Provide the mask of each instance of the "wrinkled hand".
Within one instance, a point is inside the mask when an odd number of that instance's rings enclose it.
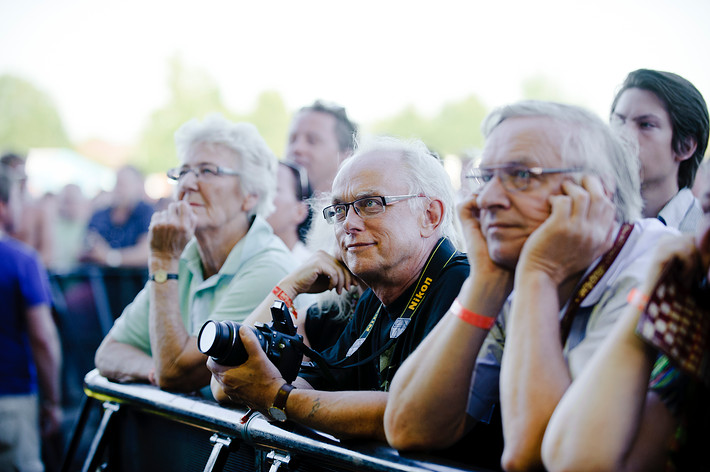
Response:
[[[567,278],[587,268],[596,259],[613,246],[615,221],[615,208],[611,200],[606,196],[600,179],[595,176],[585,175],[580,185],[568,179],[562,183],[563,194],[551,196],[549,200],[551,207],[551,214],[529,237],[523,247],[518,265],[525,270],[541,270],[559,285]]]
[[[151,255],[155,255],[167,257],[173,259],[179,258],[186,244],[194,235],[196,223],[196,217],[186,202],[181,201],[170,203],[166,210],[155,212],[151,219],[148,237],[150,245]]]
[[[323,251],[318,250],[309,260],[283,279],[278,285],[281,289],[292,293],[288,294],[293,297],[302,293],[320,293],[334,288],[339,294],[353,286],[360,285],[359,279],[350,272],[343,262]]]
[[[264,414],[272,404],[278,390],[285,382],[277,368],[267,357],[251,328],[243,325],[238,332],[248,355],[247,361],[239,366],[223,366],[217,363],[210,357],[207,362],[207,366],[227,396],[236,403],[241,403]]]

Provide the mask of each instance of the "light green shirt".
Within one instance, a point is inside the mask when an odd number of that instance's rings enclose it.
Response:
[[[293,257],[281,239],[274,235],[272,229],[264,219],[257,216],[245,237],[235,245],[219,272],[206,280],[202,277],[202,266],[195,238],[187,244],[180,258],[178,286],[181,313],[185,327],[190,335],[197,336],[202,325],[208,320],[232,320],[241,322],[252,312],[282,278],[295,268]],[[126,308],[109,333],[114,340],[135,346],[151,356],[149,332],[149,282]]]

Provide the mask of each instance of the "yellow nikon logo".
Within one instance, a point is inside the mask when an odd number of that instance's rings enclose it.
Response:
[[[418,291],[414,296],[408,307],[408,309],[412,310],[416,309],[416,308],[421,301],[433,280],[431,278],[427,277],[421,286]]]

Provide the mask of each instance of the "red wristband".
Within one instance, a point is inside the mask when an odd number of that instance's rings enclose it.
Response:
[[[292,315],[297,319],[298,315],[292,300],[279,286],[275,286],[272,292],[278,298],[284,302],[285,302],[288,308]]]
[[[480,315],[469,310],[462,306],[459,301],[455,299],[450,309],[450,311],[460,319],[473,326],[486,330],[490,330],[495,323],[495,318]]]
[[[629,293],[627,297],[627,302],[632,306],[642,311],[645,310],[647,305],[648,305],[649,297],[636,288],[633,288]]]

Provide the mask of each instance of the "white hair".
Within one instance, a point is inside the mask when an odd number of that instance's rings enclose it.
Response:
[[[274,210],[273,200],[276,192],[276,176],[278,161],[254,125],[250,123],[242,122],[234,123],[224,118],[221,114],[216,113],[208,115],[202,122],[196,119],[192,119],[181,126],[175,133],[175,140],[178,156],[183,157],[193,150],[198,144],[219,145],[223,146],[234,152],[240,166],[239,170],[242,188],[245,195],[253,194],[257,196],[257,203],[249,216],[256,214],[266,217]]]
[[[396,177],[403,179],[407,185],[409,194],[423,194],[430,198],[439,199],[443,205],[442,223],[439,228],[440,235],[448,238],[457,248],[461,247],[462,241],[461,234],[455,214],[455,192],[449,176],[446,171],[440,158],[429,150],[425,144],[419,139],[404,139],[387,136],[375,136],[356,143],[356,149],[353,155],[343,162],[338,172],[339,174],[348,168],[362,156],[377,151],[381,151],[398,154],[401,158],[404,172]],[[408,201],[412,208],[421,207],[425,203],[420,199],[413,199]]]
[[[617,221],[628,222],[640,218],[643,203],[640,192],[640,162],[630,145],[613,132],[609,125],[590,112],[580,107],[557,103],[531,100],[519,102],[496,109],[485,118],[482,124],[483,135],[487,138],[495,128],[507,119],[517,117],[533,117],[537,116],[550,118],[562,124],[568,125],[565,129],[567,133],[561,152],[563,162],[583,167],[585,171],[599,176],[605,186],[613,192],[612,200],[616,208]]]

